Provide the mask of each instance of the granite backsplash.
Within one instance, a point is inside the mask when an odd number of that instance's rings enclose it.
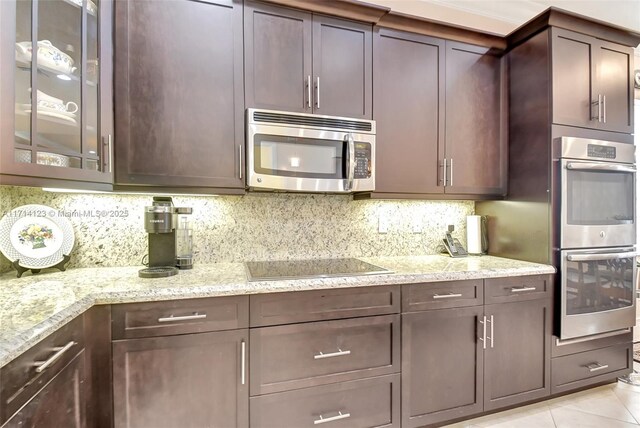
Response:
[[[438,253],[440,241],[449,223],[455,225],[454,236],[466,243],[466,216],[474,213],[474,203],[470,201],[353,201],[351,196],[252,193],[244,196],[174,196],[175,206],[193,206],[192,224],[194,236],[194,263],[236,262],[259,260],[424,255]],[[73,225],[76,241],[69,267],[121,266],[139,265],[147,250],[147,237],[143,225],[144,206],[151,205],[152,196],[146,195],[51,193],[36,188],[0,186],[0,215],[24,204],[41,204],[63,211]],[[4,256],[0,256],[0,273],[11,270],[10,263]],[[388,233],[379,233],[379,217],[388,223]]]

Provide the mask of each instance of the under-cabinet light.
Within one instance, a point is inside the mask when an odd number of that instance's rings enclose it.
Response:
[[[69,76],[62,74],[58,74],[57,77],[58,78],[62,80],[68,81],[72,80]]]
[[[109,191],[89,190],[77,189],[55,188],[43,188],[41,189],[46,192],[59,193],[84,194],[97,194],[120,195],[148,196],[167,195],[178,197],[216,197],[221,196],[216,194],[199,194],[181,193],[161,191],[153,192],[141,192],[119,191]]]

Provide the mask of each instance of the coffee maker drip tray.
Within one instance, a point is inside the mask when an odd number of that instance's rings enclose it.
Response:
[[[257,281],[280,280],[307,278],[317,278],[385,274],[394,273],[387,269],[353,258],[344,258],[342,259],[318,259],[306,260],[272,261],[245,262],[246,269],[249,281]]]
[[[178,273],[178,269],[176,267],[166,266],[161,267],[152,267],[140,269],[138,273],[140,278],[159,278],[173,276]]]

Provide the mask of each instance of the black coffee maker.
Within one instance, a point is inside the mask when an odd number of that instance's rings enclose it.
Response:
[[[188,226],[185,215],[192,214],[192,207],[175,207],[171,197],[163,197],[157,196],[153,198],[153,205],[145,208],[144,221],[145,229],[148,234],[148,268],[139,271],[139,277],[162,277],[176,275],[179,269],[191,269],[193,265],[191,250],[191,231]]]

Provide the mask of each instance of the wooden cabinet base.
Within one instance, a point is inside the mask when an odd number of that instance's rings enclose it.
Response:
[[[83,350],[23,407],[1,427],[6,428],[47,427],[82,428],[87,427],[85,414],[86,402],[86,395],[84,386],[85,378],[85,354]]]
[[[250,419],[252,428],[314,427],[327,422],[330,427],[379,427],[400,427],[400,374],[390,375],[322,386],[287,392],[278,393],[251,398],[250,403],[251,414]]]
[[[113,373],[114,427],[153,428],[247,427],[248,423],[248,379],[245,374],[247,346],[247,330],[234,330],[228,331],[126,340],[113,342]]]
[[[560,393],[617,378],[630,372],[633,364],[631,343],[624,343],[605,348],[588,351],[552,359],[552,393]]]

